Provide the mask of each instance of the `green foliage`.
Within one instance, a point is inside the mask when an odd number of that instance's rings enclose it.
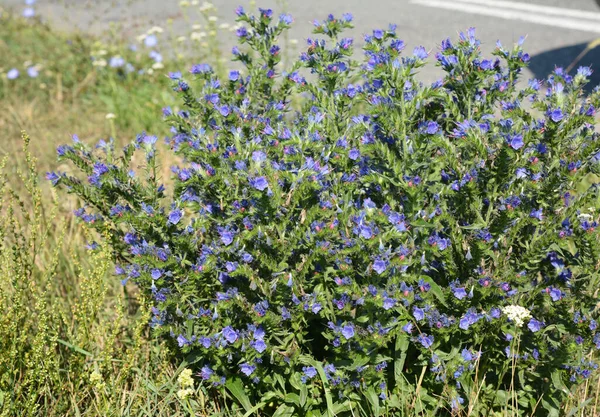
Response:
[[[312,416],[325,415],[482,414],[506,412],[512,415],[554,415],[598,366],[589,357],[600,344],[597,328],[598,237],[600,150],[593,123],[600,92],[585,97],[582,88],[591,69],[582,67],[574,77],[558,69],[544,82],[533,80],[526,89],[517,90],[517,78],[529,59],[520,42],[510,51],[499,45],[490,59],[482,57],[473,29],[461,34],[455,46],[448,38],[435,58],[447,75],[431,86],[424,86],[414,77],[429,55],[422,46],[402,57],[404,46],[392,26],[367,36],[363,64],[353,61],[352,40],[338,35],[352,24],[350,14],[316,23],[315,33],[330,39],[308,39],[308,48],[289,71],[281,71],[278,38],[292,22],[287,14],[274,23],[272,10],[262,8],[255,17],[238,8],[238,37],[253,53],[234,48],[234,59],[246,67],[221,80],[208,64],[193,65],[190,78],[172,72],[173,89],[181,94],[184,111],[163,110],[172,133],[167,142],[184,163],[171,169],[175,173],[172,191],[160,184],[157,137],[141,134],[119,154],[112,143],[101,142],[95,151],[79,140],[58,148],[59,159],[72,161],[87,178],[49,172],[48,179],[80,197],[86,205],[75,214],[108,239],[124,283],[131,280],[153,301],[151,327],[178,350],[208,396],[233,413]],[[141,172],[129,169],[136,148],[143,152],[147,161]]]

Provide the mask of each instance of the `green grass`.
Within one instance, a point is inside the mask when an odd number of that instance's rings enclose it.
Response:
[[[125,143],[144,130],[163,137],[167,130],[160,117],[161,107],[175,103],[169,92],[169,80],[161,74],[121,76],[112,70],[93,68],[89,56],[99,48],[94,39],[58,33],[39,23],[16,18],[4,13],[0,19],[0,54],[3,58],[0,83],[0,128],[3,146],[0,167],[0,333],[0,416],[88,416],[147,415],[166,416],[189,415],[188,408],[194,406],[195,415],[209,415],[210,405],[178,400],[176,393],[178,388],[171,352],[148,334],[146,303],[130,288],[128,294],[112,274],[112,264],[107,250],[87,251],[84,244],[91,240],[74,221],[71,212],[77,207],[75,200],[56,196],[42,177],[45,171],[56,168],[55,146],[70,141],[71,134],[78,134],[84,141],[115,136],[116,142]],[[41,65],[40,75],[32,80],[25,72],[24,62]],[[20,68],[21,77],[9,81],[4,74],[12,67]],[[174,68],[185,63],[173,61],[166,65]],[[106,120],[106,113],[115,113],[116,119]],[[111,47],[126,53],[126,49],[117,44]],[[21,137],[23,130],[28,132],[25,142]]]

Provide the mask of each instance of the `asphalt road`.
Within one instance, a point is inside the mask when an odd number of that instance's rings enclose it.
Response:
[[[290,36],[301,41],[310,35],[313,19],[324,19],[330,13],[340,15],[345,12],[353,12],[356,27],[351,33],[361,45],[362,34],[377,28],[385,28],[390,23],[396,23],[398,34],[410,48],[421,44],[434,52],[439,48],[440,41],[448,36],[455,37],[459,31],[475,26],[484,52],[491,51],[498,39],[508,46],[524,35],[528,36],[524,47],[533,57],[529,76],[543,77],[556,66],[568,66],[590,41],[600,38],[600,9],[595,0],[308,0],[258,0],[258,6],[274,8],[277,12],[284,10],[291,13],[295,20]],[[119,32],[132,39],[153,25],[164,25],[166,19],[173,19],[175,29],[184,33],[194,22],[194,17],[186,19],[179,6],[179,0],[36,0],[35,9],[37,14],[61,29],[102,33],[111,27],[118,27]],[[233,23],[235,7],[240,4],[249,9],[249,0],[213,0],[218,9],[219,21]],[[599,67],[594,81],[600,82],[600,48],[595,48],[580,63]],[[434,81],[440,73],[432,66],[422,71],[423,81]],[[0,4],[20,10],[25,7],[23,0],[0,0]],[[232,44],[232,40],[226,40],[224,44]]]

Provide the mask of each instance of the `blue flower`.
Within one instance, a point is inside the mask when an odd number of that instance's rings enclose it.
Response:
[[[263,353],[267,348],[267,346],[263,339],[259,339],[252,342],[251,345],[258,353]]]
[[[540,330],[544,327],[544,323],[533,318],[529,321],[528,326],[528,327],[532,332],[536,332]]]
[[[30,78],[37,78],[39,74],[39,73],[38,69],[34,66],[31,66],[27,68],[27,73]]]
[[[577,75],[584,77],[588,77],[592,75],[593,72],[591,68],[587,66],[580,66],[577,71]]]
[[[114,56],[110,58],[109,62],[109,66],[112,68],[119,68],[124,66],[125,64],[125,59],[119,56]]]
[[[529,174],[528,170],[524,168],[517,168],[516,171],[516,177],[517,179],[526,178]]]
[[[472,361],[473,359],[473,355],[471,351],[466,349],[463,349],[461,353],[462,358],[466,361]]]
[[[266,153],[262,151],[254,151],[252,154],[252,160],[259,163],[266,161],[267,157]]]
[[[376,29],[378,30],[373,30],[373,37],[379,40],[383,39],[384,33],[384,31],[382,30]]]
[[[151,48],[157,45],[158,41],[157,37],[153,34],[149,34],[151,35],[147,35],[144,39],[144,45],[147,47]]]
[[[15,68],[11,68],[7,73],[7,75],[6,75],[9,80],[13,80],[19,77],[19,71]]]
[[[266,300],[264,300],[260,302],[254,305],[254,311],[261,317],[265,315],[268,309],[269,305],[268,301]]]
[[[161,54],[157,51],[154,51],[154,50],[150,52],[148,56],[157,63],[159,63],[163,61],[163,58]]]
[[[181,210],[177,208],[175,209],[169,213],[168,219],[168,223],[174,224],[178,224],[178,223],[181,219],[183,216],[183,214]]]
[[[230,109],[229,106],[225,105],[218,107],[219,112],[223,117],[227,117],[230,113]]]
[[[548,111],[548,115],[552,121],[556,122],[560,122],[563,119],[564,115],[561,109],[560,108],[556,108]]]
[[[293,19],[291,15],[289,14],[284,14],[286,13],[279,15],[279,22],[280,22],[284,24],[289,25],[293,22]]]
[[[256,369],[256,366],[248,364],[249,363],[244,363],[239,365],[241,371],[244,375],[249,376],[253,374]]]
[[[226,228],[220,228],[219,231],[221,241],[224,245],[229,246],[233,241],[235,235],[233,232]]]
[[[54,172],[47,172],[45,178],[50,181],[51,181],[53,186],[56,186],[60,180],[61,178],[62,177],[58,174]]]
[[[380,275],[387,270],[387,263],[386,261],[379,258],[374,262],[373,267],[373,269]]]
[[[560,300],[563,298],[564,294],[561,290],[556,288],[551,288],[549,294],[550,292],[551,300],[555,302]]]
[[[512,148],[516,150],[520,149],[524,144],[522,135],[517,134],[510,137],[509,138],[509,143]]]
[[[240,72],[236,70],[233,70],[229,72],[229,80],[234,82],[238,80],[240,76]]]
[[[428,335],[424,333],[423,333],[419,335],[417,339],[420,344],[425,348],[429,348],[433,345],[434,339],[433,335]]]
[[[472,325],[476,323],[481,317],[481,316],[471,309],[467,311],[467,313],[460,319],[459,324],[459,328],[466,330]]]
[[[343,327],[341,332],[342,334],[347,340],[352,338],[355,334],[354,326],[352,324],[348,324]]]
[[[273,13],[272,9],[265,9],[259,8],[259,11],[262,17],[271,19],[270,18],[272,17]]]
[[[317,371],[315,367],[311,366],[307,366],[302,368],[303,373],[302,382],[306,382],[307,379],[311,379],[315,377],[317,375]]]
[[[423,46],[417,46],[419,47],[415,47],[413,51],[413,55],[417,58],[423,60],[427,58],[428,56],[428,54],[426,50]]]
[[[530,212],[530,216],[531,218],[535,218],[541,221],[542,219],[543,221],[543,209],[541,208],[539,209],[534,209]]]
[[[360,156],[360,152],[358,149],[354,148],[349,151],[348,156],[351,160],[357,160]]]
[[[419,131],[422,133],[430,135],[434,135],[438,133],[440,129],[440,127],[438,123],[434,121],[424,121],[426,122],[421,122],[419,125]]]
[[[179,335],[177,338],[177,340],[179,347],[183,347],[191,344],[192,342],[184,337],[183,335]]]
[[[250,178],[249,181],[251,186],[256,189],[260,191],[261,191],[265,190],[268,186],[269,185],[267,180],[265,177],[261,176],[262,177]]]
[[[197,65],[193,65],[190,71],[190,73],[195,74],[202,74],[210,72],[212,72],[212,68],[207,64],[195,64]]]
[[[28,7],[24,9],[22,13],[22,16],[26,18],[31,18],[35,16],[35,11],[32,7]]]
[[[463,288],[454,288],[453,290],[453,294],[457,299],[461,300],[467,296],[467,293],[465,289]]]
[[[396,300],[393,298],[386,297],[383,301],[383,306],[384,310],[388,310],[395,307],[396,303]]]
[[[214,371],[208,366],[203,366],[201,369],[200,374],[200,378],[201,376],[202,380],[208,380],[213,375]]]
[[[414,308],[413,306],[413,318],[414,316],[416,320],[419,321],[423,320],[425,316],[424,310],[420,308],[415,306]]]
[[[222,334],[225,340],[230,343],[234,343],[238,338],[238,332],[231,327],[229,326],[228,326],[223,329]]]

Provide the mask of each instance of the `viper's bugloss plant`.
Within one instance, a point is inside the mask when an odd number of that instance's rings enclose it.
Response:
[[[78,140],[57,150],[61,159],[70,160],[86,174],[87,181],[59,173],[48,173],[49,180],[80,196],[86,205],[74,213],[103,234],[112,236],[117,276],[133,282],[154,299],[152,328],[179,348],[201,389],[228,404],[233,397],[250,413],[259,409],[262,415],[397,415],[410,410],[417,412],[491,414],[505,409],[517,414],[556,415],[576,385],[594,373],[593,352],[600,347],[597,316],[600,147],[594,127],[600,92],[584,97],[583,88],[591,69],[582,67],[573,77],[559,68],[546,80],[533,80],[518,90],[517,79],[529,59],[520,42],[508,50],[498,43],[492,58],[483,58],[473,29],[442,42],[435,58],[446,76],[429,86],[415,78],[430,53],[421,46],[407,53],[394,25],[366,36],[362,63],[354,61],[353,40],[340,35],[353,22],[350,14],[315,23],[315,32],[328,39],[308,38],[306,51],[288,72],[280,71],[277,38],[292,22],[286,14],[275,20],[271,9],[252,17],[238,7],[238,37],[253,53],[234,48],[234,59],[244,66],[220,80],[208,65],[195,65],[187,75],[169,74],[185,105],[181,111],[163,110],[173,135],[166,142],[184,163],[173,167],[173,189],[167,191],[158,178],[157,138],[143,133],[118,156],[112,143],[101,142],[94,150]],[[136,148],[146,155],[142,172],[130,170]]]

